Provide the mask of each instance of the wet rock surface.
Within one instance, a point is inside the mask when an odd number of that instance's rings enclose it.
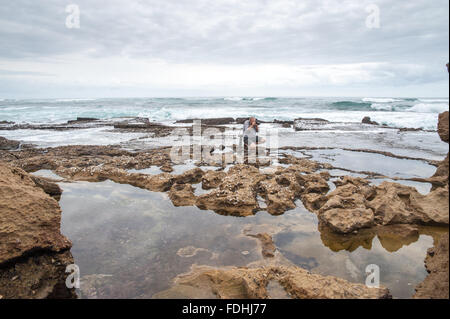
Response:
[[[114,146],[68,146],[42,149],[30,148],[17,151],[0,150],[0,159],[9,165],[0,164],[0,206],[16,214],[25,207],[34,214],[11,218],[12,214],[0,215],[0,262],[8,266],[0,270],[0,282],[14,282],[13,278],[21,278],[22,283],[5,284],[5,288],[0,294],[8,298],[49,297],[61,294],[60,283],[62,266],[72,261],[67,250],[71,243],[59,233],[59,207],[56,201],[61,194],[61,189],[49,179],[32,176],[26,173],[44,169],[52,170],[68,181],[82,181],[99,182],[107,180],[130,185],[154,192],[166,192],[174,206],[196,206],[203,210],[211,210],[218,214],[245,217],[264,210],[274,217],[299,206],[299,199],[307,209],[317,215],[319,222],[318,226],[323,243],[333,251],[353,251],[360,247],[370,249],[375,236],[386,250],[393,252],[418,240],[421,233],[418,225],[448,225],[448,158],[436,164],[437,169],[434,177],[419,180],[432,183],[433,187],[427,195],[420,194],[415,188],[392,182],[384,182],[375,187],[368,179],[349,176],[331,179],[336,187],[330,191],[332,165],[283,153],[279,161],[283,165],[274,167],[255,164],[235,164],[225,170],[225,165],[214,165],[208,162],[196,163],[198,167],[176,174],[176,164],[170,160],[170,148],[164,148],[135,152],[127,151]],[[270,280],[279,283],[291,298],[390,298],[387,289],[375,290],[337,278],[310,274],[307,270],[297,267],[280,265],[279,253],[270,233],[260,231],[245,235],[255,238],[259,243],[264,262],[273,262],[270,267],[199,269],[176,280],[175,286],[158,294],[153,297],[258,298],[270,298],[267,287]],[[440,290],[439,295],[448,294],[448,286],[436,286],[446,268],[448,281],[448,263],[431,261],[446,248],[437,245],[427,258],[427,267],[431,274],[418,289],[417,296],[428,298],[437,295],[433,290]],[[133,119],[114,123],[114,130],[126,132],[146,131],[160,137],[170,134],[174,128],[143,120]],[[292,123],[288,121],[276,121],[281,125],[294,125],[296,130],[308,130],[309,126],[328,125],[328,121],[317,119],[298,119]],[[94,286],[110,277],[86,277],[86,295],[96,298]],[[235,120],[230,118],[203,120],[202,130],[209,126],[228,124]],[[84,125],[107,125],[95,119],[80,118],[68,124],[80,127]],[[195,248],[179,252],[181,257],[189,257],[193,254],[210,254],[207,249]],[[127,171],[143,169],[158,166],[164,173],[151,175]],[[443,141],[448,141],[448,123],[446,129],[442,118],[439,124],[439,133]],[[44,265],[41,272],[34,277],[26,273],[33,270],[39,262]],[[361,149],[357,151],[395,157],[393,153]],[[25,286],[33,281],[51,283],[47,285],[29,284],[37,289],[26,290]],[[209,192],[197,196],[193,185]],[[44,255],[33,255],[38,251],[46,251]],[[13,273],[11,266],[15,263],[17,274]],[[363,171],[369,177],[375,174]],[[245,249],[244,256],[250,253]]]
[[[69,250],[59,253],[52,253],[38,254],[22,258],[14,262],[14,265],[0,268],[0,294],[6,299],[72,299],[77,298],[74,290],[66,288],[66,280],[68,273],[65,272],[67,265],[73,264],[74,260]]]
[[[21,169],[8,167],[0,162],[0,206],[1,210],[0,221],[0,264],[4,263],[35,251],[42,250],[57,252],[71,248],[71,242],[60,233],[60,223],[61,211],[57,201],[47,195],[41,187],[37,186],[32,177]]]
[[[447,111],[440,114],[439,113],[438,126],[438,133],[442,141],[449,143],[449,111]]]
[[[5,138],[0,136],[0,150],[14,150],[20,147],[20,142],[18,141],[13,140],[9,140]]]
[[[403,224],[415,224],[448,225],[448,186],[439,188],[426,195],[422,195],[414,188],[391,182],[384,182],[378,186],[371,186],[363,179],[346,176],[335,182],[337,188],[329,194],[323,197],[305,198],[309,202],[307,207],[316,212],[321,221],[336,232],[347,233],[360,229],[380,225]]]
[[[193,269],[190,273],[178,276],[175,280],[175,285],[170,289],[154,295],[153,298],[193,298],[199,290],[203,291],[203,297],[226,299],[264,299],[271,298],[266,288],[270,281],[277,281],[291,298],[306,299],[386,299],[391,297],[387,288],[369,288],[361,284],[355,284],[336,277],[313,274],[299,267],[287,267],[283,266],[273,267],[249,268],[212,269],[200,266]]]
[[[449,299],[449,239],[448,234],[442,236],[434,247],[429,249],[425,261],[425,265],[429,274],[423,282],[416,287],[416,294],[412,297],[419,299]]]
[[[60,195],[61,191],[57,185],[30,175],[21,169],[9,166],[0,162],[0,294],[5,298],[75,298],[74,292],[66,288],[65,283],[66,276],[65,271],[67,265],[73,263],[73,258],[68,250],[72,245],[70,241],[60,233],[60,227],[61,211],[57,201],[46,194]]]

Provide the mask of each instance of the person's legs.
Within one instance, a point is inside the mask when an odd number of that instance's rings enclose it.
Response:
[[[256,143],[259,144],[264,143],[266,140],[263,138],[258,138],[257,136],[256,141]]]

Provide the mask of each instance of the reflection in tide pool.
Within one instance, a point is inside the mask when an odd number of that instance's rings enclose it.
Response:
[[[280,216],[272,216],[264,212],[245,218],[218,215],[210,211],[202,211],[195,207],[174,207],[165,193],[156,193],[126,185],[106,181],[99,183],[78,182],[72,183],[60,183],[63,193],[60,203],[62,210],[62,231],[73,243],[72,253],[81,273],[81,286],[80,296],[84,298],[150,298],[155,294],[170,287],[175,276],[187,272],[192,264],[217,266],[243,266],[263,260],[258,240],[244,234],[251,232],[266,232],[272,235],[279,252],[290,262],[319,274],[339,276],[353,282],[365,283],[364,269],[368,264],[375,263],[381,267],[381,284],[389,287],[394,297],[407,298],[413,294],[415,286],[425,278],[426,272],[423,263],[427,249],[433,245],[433,237],[423,234],[413,239],[388,239],[388,245],[376,236],[370,234],[363,238],[350,238],[318,231],[317,217],[303,208],[301,202],[297,201],[298,207]],[[273,286],[275,292],[273,297],[284,295]],[[427,234],[433,234],[433,230],[428,230]]]

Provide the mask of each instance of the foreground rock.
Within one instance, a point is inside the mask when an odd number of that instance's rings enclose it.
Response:
[[[9,140],[5,138],[0,136],[0,150],[14,150],[20,147],[20,142],[18,141],[13,140]]]
[[[293,266],[277,266],[257,268],[234,268],[222,270],[199,266],[194,268],[191,273],[177,277],[172,288],[154,295],[153,298],[207,298],[234,299],[266,299],[271,297],[267,289],[268,282],[275,281],[282,286],[291,298],[304,299],[384,299],[391,298],[387,288],[369,288],[362,284],[351,283],[345,280],[336,277],[313,274],[301,268]]]
[[[346,176],[335,182],[337,188],[328,195],[303,199],[308,202],[309,208],[316,211],[320,221],[333,230],[340,233],[350,233],[362,228],[367,228],[379,225],[408,224],[439,225],[448,225],[449,221],[448,186],[435,189],[426,195],[422,195],[414,188],[391,182],[384,182],[378,186],[372,186],[364,179]]]
[[[47,298],[54,299],[68,299],[77,298],[73,289],[67,289],[65,281],[68,275],[65,271],[67,265],[74,263],[73,258],[69,250],[59,253],[51,253],[39,254],[19,259],[12,265],[8,267],[0,267],[0,294],[5,299],[42,299]]]
[[[442,141],[449,143],[449,111],[447,111],[440,114],[439,113],[438,128],[438,133]]]
[[[74,262],[69,250],[71,242],[60,233],[60,225],[61,211],[57,201],[49,196],[44,190],[50,193],[57,193],[55,185],[36,178],[18,168],[10,167],[0,162],[0,295],[4,298],[70,298],[75,297],[74,292],[65,287],[65,267]]]
[[[22,170],[17,168],[12,168],[0,163],[0,264],[33,252],[39,250],[44,250],[57,252],[71,248],[71,242],[60,233],[60,225],[61,211],[57,201],[47,195],[42,188],[38,187],[31,176]]]
[[[416,287],[416,292],[413,298],[424,299],[449,299],[449,239],[448,234],[442,236],[438,242],[434,247],[429,249],[425,261],[426,268],[429,273],[425,280]]]
[[[448,186],[449,180],[449,152],[446,157],[443,161],[439,163],[438,167],[434,175],[430,178],[430,182],[432,183],[434,187],[438,187],[442,184],[447,184]],[[449,112],[447,111],[440,114],[439,113],[438,129],[438,133],[442,141],[449,143]]]

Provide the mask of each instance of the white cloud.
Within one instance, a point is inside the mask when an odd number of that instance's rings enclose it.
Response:
[[[443,66],[448,60],[448,0],[406,2],[390,0],[365,1],[337,0],[279,0],[275,1],[261,0],[238,1],[234,0],[176,0],[129,1],[109,0],[92,1],[82,0],[73,1],[80,6],[81,29],[69,29],[65,27],[65,4],[58,0],[36,1],[18,0],[4,4],[0,8],[0,70],[1,94],[32,94],[37,91],[57,87],[71,92],[92,87],[105,90],[121,90],[128,95],[126,88],[134,87],[139,92],[167,90],[178,95],[191,91],[209,96],[211,92],[225,93],[244,89],[268,92],[280,92],[279,88],[284,86],[286,92],[296,93],[311,90],[325,95],[364,88],[369,92],[387,86],[409,88],[415,85],[423,88],[421,93],[416,91],[410,94],[428,95],[440,91],[448,78]],[[365,7],[374,2],[380,7],[381,29],[370,29],[365,26],[367,14]],[[438,95],[448,95],[447,90]]]

